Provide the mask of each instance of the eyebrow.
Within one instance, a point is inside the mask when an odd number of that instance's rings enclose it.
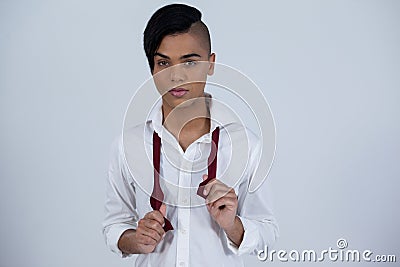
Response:
[[[190,53],[192,54],[187,54],[180,57],[180,59],[184,59],[194,57],[200,57],[198,58],[202,57],[200,55],[195,53]],[[170,59],[171,58],[167,56],[157,52],[156,51],[155,56],[159,56],[166,59]]]

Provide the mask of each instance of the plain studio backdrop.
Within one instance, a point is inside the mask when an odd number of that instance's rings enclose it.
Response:
[[[395,254],[400,261],[400,216],[398,207],[400,182],[400,104],[400,1],[362,0],[315,1],[229,1],[187,2],[202,10],[204,20],[211,30],[213,50],[217,53],[217,61],[235,67],[253,79],[267,97],[275,118],[277,135],[276,157],[267,181],[274,194],[274,210],[280,226],[280,238],[274,250],[322,250],[336,247],[338,238],[346,238],[349,249],[370,250],[375,254]],[[0,267],[25,266],[39,267],[66,266],[132,266],[132,259],[120,259],[106,248],[101,231],[110,143],[122,128],[124,112],[133,93],[150,76],[142,45],[142,34],[147,21],[155,10],[168,2],[156,1],[39,0],[35,1],[0,0],[0,195]],[[247,266],[289,266],[276,260],[263,262],[254,257],[245,256]],[[296,263],[305,266],[325,266],[331,262],[326,260],[321,263]],[[364,265],[338,262],[340,266]]]

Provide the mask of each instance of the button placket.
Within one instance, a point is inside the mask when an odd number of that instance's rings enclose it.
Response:
[[[195,150],[191,146],[185,153],[186,158],[191,160],[182,160],[181,166],[181,170],[179,172],[179,181],[178,198],[179,202],[178,211],[178,220],[177,243],[177,262],[178,266],[187,266],[189,263],[189,244],[190,236],[189,238],[190,216],[190,187],[191,173],[186,170],[191,170]]]

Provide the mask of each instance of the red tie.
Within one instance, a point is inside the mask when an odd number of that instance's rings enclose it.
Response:
[[[151,207],[155,210],[160,210],[161,205],[164,198],[164,195],[160,186],[159,176],[160,170],[160,156],[161,140],[157,133],[154,130],[153,135],[153,158],[154,176],[154,180],[153,191],[150,200]],[[210,154],[208,158],[208,178],[199,184],[199,187],[197,191],[198,195],[204,198],[206,197],[203,193],[204,187],[208,182],[216,177],[217,160],[217,156],[219,136],[219,126],[212,133],[212,139],[211,150]],[[164,231],[166,232],[173,229],[172,225],[168,219],[164,217],[165,224],[164,225]]]

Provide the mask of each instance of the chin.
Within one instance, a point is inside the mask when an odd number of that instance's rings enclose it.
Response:
[[[163,102],[167,104],[169,107],[174,108],[186,108],[192,106],[194,102],[192,98],[179,98],[169,97],[170,96],[163,98]]]
[[[191,99],[180,99],[176,100],[168,101],[169,106],[171,106],[173,108],[180,108],[178,109],[190,107],[193,103],[194,102],[189,100]]]

